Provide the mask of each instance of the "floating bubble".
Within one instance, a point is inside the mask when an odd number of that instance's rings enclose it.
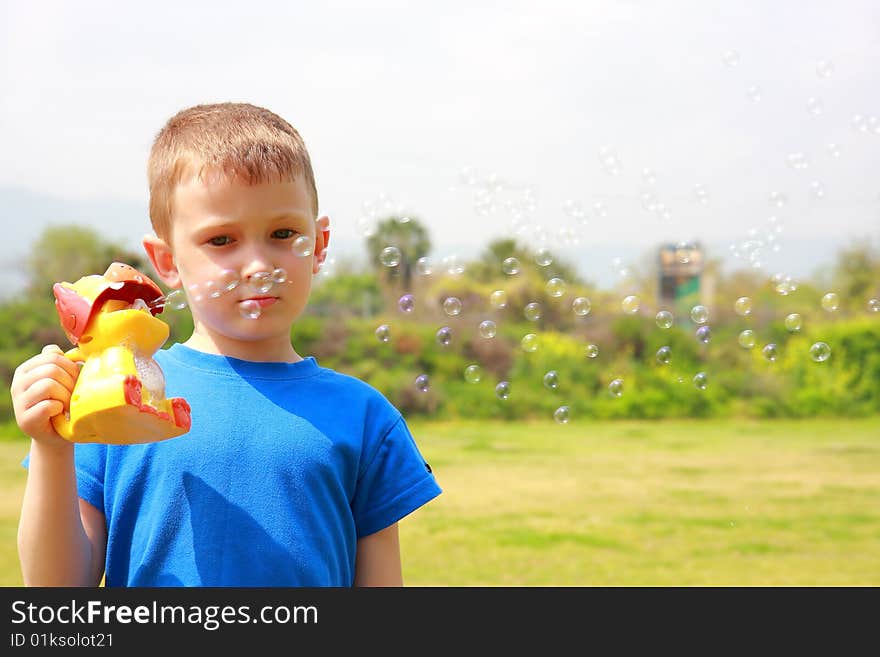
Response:
[[[839,298],[837,294],[833,292],[829,292],[824,295],[821,300],[821,304],[824,310],[831,312],[837,311],[839,307]]]
[[[257,271],[247,277],[247,284],[251,289],[259,294],[264,294],[272,288],[274,284],[271,272],[265,271]]]
[[[810,356],[813,361],[818,362],[824,362],[831,356],[831,349],[827,343],[819,341],[813,344],[810,348]]]
[[[438,343],[443,346],[447,346],[451,343],[452,337],[452,332],[451,328],[445,326],[438,329],[435,337]]]
[[[691,309],[690,316],[693,322],[697,324],[704,324],[708,321],[709,315],[709,311],[705,306],[701,305],[696,305]]]
[[[539,345],[539,339],[537,335],[532,333],[528,333],[521,340],[521,346],[524,351],[529,352],[534,352],[538,349]]]
[[[774,288],[779,295],[786,296],[797,290],[797,283],[793,280],[791,276],[781,274],[777,274],[773,276]]]
[[[564,295],[566,289],[566,285],[562,278],[554,277],[547,281],[545,288],[548,295],[554,298],[558,298]]]
[[[217,282],[209,280],[204,283],[202,289],[203,294],[213,299],[219,298],[223,294],[224,290]]]
[[[163,306],[169,307],[173,310],[184,310],[187,306],[187,302],[186,297],[183,291],[178,289],[169,292],[164,298]]]
[[[589,314],[591,310],[591,301],[585,297],[576,297],[572,302],[572,308],[574,313],[579,316],[585,316]]]
[[[505,291],[501,290],[496,290],[491,293],[490,298],[490,303],[494,308],[498,309],[502,309],[506,307],[507,303],[507,295]]]
[[[456,255],[445,256],[443,260],[444,267],[449,275],[454,276],[458,276],[464,273],[466,269],[465,263]]]
[[[741,316],[747,316],[751,314],[752,310],[752,300],[748,297],[741,297],[736,300],[734,307],[735,313]]]
[[[872,298],[867,301],[866,307],[869,312],[876,313],[880,312],[880,299]]]
[[[661,346],[657,351],[655,356],[656,360],[659,364],[664,365],[669,364],[671,358],[672,352],[670,346]]]
[[[481,336],[486,339],[490,339],[495,337],[497,330],[496,323],[491,320],[485,320],[480,323],[479,328],[479,332]]]
[[[599,354],[599,349],[597,345],[592,343],[585,346],[585,353],[586,357],[592,359],[596,358]]]
[[[787,330],[792,333],[795,333],[800,331],[802,327],[802,318],[800,314],[796,313],[792,313],[787,315],[784,321],[784,325]]]
[[[313,240],[309,235],[298,235],[293,241],[291,247],[294,253],[298,256],[303,257],[307,257],[313,254],[314,245]]]
[[[510,275],[517,275],[520,271],[520,264],[518,259],[514,257],[508,257],[503,260],[502,265],[502,270],[505,274]]]
[[[381,264],[389,268],[398,266],[400,263],[402,255],[400,249],[394,246],[388,246],[382,250],[379,257]]]
[[[750,349],[754,347],[756,343],[754,331],[750,329],[746,329],[741,332],[738,337],[738,342],[743,348]]]
[[[479,365],[475,364],[469,364],[465,369],[464,374],[464,378],[466,382],[473,384],[477,383],[481,380],[482,376],[482,369]]]
[[[778,349],[776,343],[767,343],[762,349],[762,354],[767,360],[772,362],[776,360],[778,356]]]
[[[416,266],[416,270],[419,275],[424,276],[428,276],[433,273],[434,267],[433,262],[431,258],[427,256],[423,256],[417,259]]]
[[[551,370],[546,373],[543,378],[543,383],[545,387],[551,390],[557,390],[559,383],[559,379],[558,374],[555,370]]]
[[[287,272],[282,268],[275,268],[271,274],[271,279],[273,284],[277,285],[281,285],[287,281]]]
[[[447,297],[443,303],[443,311],[449,316],[457,316],[461,313],[462,307],[462,303],[460,299],[456,297]]]
[[[524,311],[524,316],[530,321],[536,321],[540,319],[542,315],[542,310],[540,304],[536,302],[531,302],[525,306]]]
[[[553,416],[555,421],[560,424],[567,424],[570,419],[570,410],[568,406],[564,405],[557,408],[554,412]]]
[[[414,296],[411,294],[404,294],[399,298],[398,302],[398,306],[401,311],[406,313],[410,313],[413,311],[415,304]]]
[[[768,199],[771,204],[777,207],[782,207],[786,205],[788,201],[788,197],[784,193],[777,191],[773,191],[768,195]]]
[[[722,55],[722,61],[725,66],[730,67],[734,67],[739,64],[740,58],[739,53],[735,50],[726,50]]]
[[[755,102],[759,102],[762,97],[762,91],[760,86],[756,85],[751,85],[747,90],[747,96],[750,101]]]
[[[669,311],[665,310],[661,310],[656,314],[655,318],[655,322],[659,328],[664,329],[668,329],[672,327],[674,323],[674,318],[673,314]]]
[[[427,374],[421,374],[415,378],[415,385],[417,389],[421,392],[427,392],[429,389],[429,378]]]
[[[622,379],[616,378],[609,383],[608,388],[610,394],[616,397],[621,397],[623,393],[623,387],[624,383]]]
[[[621,303],[621,307],[623,311],[628,314],[634,314],[638,312],[640,304],[639,298],[633,295],[629,295],[624,298]]]
[[[696,337],[700,342],[705,344],[709,342],[711,338],[711,330],[709,326],[703,325],[696,330]]]
[[[508,400],[510,393],[510,386],[509,382],[505,381],[500,381],[495,387],[495,394],[498,399],[503,400]]]
[[[809,164],[809,160],[805,154],[801,152],[796,152],[788,154],[787,159],[788,163],[792,168],[800,170],[808,168]]]
[[[704,205],[708,204],[709,199],[709,195],[706,187],[702,184],[697,183],[693,188],[694,194],[698,202]]]
[[[810,113],[817,116],[822,114],[824,111],[824,104],[820,98],[814,97],[809,97],[806,103],[807,108]]]
[[[542,247],[535,251],[534,257],[535,261],[539,266],[544,267],[548,266],[553,263],[553,258],[551,252],[546,247]]]
[[[241,281],[238,272],[230,269],[223,269],[217,279],[218,285],[226,292],[231,291],[238,287]]]
[[[676,244],[674,255],[676,262],[683,264],[689,264],[696,250],[696,245],[691,242],[681,241]]]
[[[825,197],[825,192],[824,185],[819,181],[812,181],[810,184],[810,189],[812,197],[816,199],[821,199]]]
[[[827,146],[828,153],[831,157],[836,159],[840,157],[841,152],[838,144],[834,143],[829,143]]]
[[[261,314],[261,308],[258,301],[251,299],[240,302],[239,307],[239,311],[242,316],[248,319],[258,319]]]
[[[375,331],[376,338],[381,342],[389,342],[391,335],[391,327],[386,324],[381,324]]]
[[[818,77],[823,78],[827,78],[831,76],[834,71],[834,67],[831,61],[825,60],[819,60],[816,65],[816,73]]]
[[[704,372],[698,372],[693,378],[693,383],[696,388],[700,390],[706,390],[708,383],[708,375]]]
[[[620,161],[616,153],[610,148],[604,145],[599,151],[599,156],[600,162],[606,173],[617,176],[620,171]]]

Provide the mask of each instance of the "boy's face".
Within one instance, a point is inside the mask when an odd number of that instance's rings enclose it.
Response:
[[[290,341],[290,327],[304,309],[310,292],[312,277],[319,269],[323,235],[316,236],[316,223],[311,210],[311,198],[301,177],[292,182],[273,182],[250,185],[239,179],[209,175],[202,178],[195,176],[182,180],[176,187],[172,201],[172,225],[169,240],[165,245],[168,250],[164,266],[161,253],[154,254],[145,240],[145,245],[158,272],[170,287],[181,287],[186,291],[195,324],[192,346],[203,350],[251,360],[296,360]],[[286,276],[286,281],[266,288],[268,283],[259,281],[260,272],[272,273],[280,268]],[[307,236],[312,246],[307,256],[299,255],[293,246],[299,236]],[[224,291],[224,285],[238,278],[241,283],[230,291]]]

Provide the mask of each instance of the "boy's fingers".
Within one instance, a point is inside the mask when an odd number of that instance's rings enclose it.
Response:
[[[43,401],[54,400],[58,402],[62,405],[62,409],[68,405],[70,400],[70,391],[55,380],[43,378],[39,380],[29,387],[25,394],[26,398],[23,404],[24,411],[28,411],[40,405]]]
[[[41,351],[42,354],[53,353],[58,353],[63,354],[63,352],[58,345],[50,344],[43,347]]]
[[[38,417],[45,417],[50,418],[63,413],[64,409],[63,403],[55,399],[44,399],[33,406],[26,411],[26,415],[32,415]]]
[[[67,366],[54,362],[48,362],[36,366],[28,372],[27,372],[22,381],[22,389],[25,393],[33,384],[41,379],[50,379],[55,380],[70,391],[74,388],[76,381],[77,369],[72,374]]]

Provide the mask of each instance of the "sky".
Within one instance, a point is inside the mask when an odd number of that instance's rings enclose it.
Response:
[[[30,244],[48,224],[89,223],[109,239],[137,248],[149,227],[145,165],[152,139],[167,119],[183,107],[205,102],[244,101],[270,108],[298,127],[312,155],[322,211],[332,218],[331,259],[363,258],[363,236],[377,218],[392,213],[415,216],[429,228],[436,256],[475,256],[492,239],[514,236],[527,245],[556,248],[594,282],[608,283],[616,267],[654,252],[658,244],[697,241],[732,265],[803,276],[833,260],[839,246],[880,240],[880,8],[876,0],[808,1],[782,0],[679,1],[377,2],[61,2],[0,0],[0,201],[5,237],[0,243],[0,288],[12,288]]]

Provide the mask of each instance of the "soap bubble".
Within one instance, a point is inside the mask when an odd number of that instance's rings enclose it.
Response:
[[[287,272],[282,268],[275,268],[271,274],[271,279],[273,284],[280,285],[287,281]]]
[[[670,363],[671,357],[672,352],[670,346],[662,346],[657,350],[656,355],[656,360],[658,364],[665,365]]]
[[[555,277],[548,280],[545,287],[548,294],[550,297],[558,298],[564,295],[566,288],[565,282],[561,278]]]
[[[450,316],[456,316],[460,314],[462,307],[462,302],[456,297],[449,297],[444,300],[443,305],[443,309],[446,314]]]
[[[815,342],[810,348],[810,356],[814,362],[824,362],[831,356],[831,350],[828,344],[824,342]]]
[[[621,303],[621,307],[623,311],[628,314],[633,314],[639,311],[640,302],[637,296],[631,295],[624,298]]]
[[[784,193],[777,191],[772,191],[768,196],[768,201],[773,205],[777,207],[782,207],[786,205],[788,201],[788,197]]]
[[[824,295],[821,300],[821,304],[824,309],[829,312],[833,312],[839,309],[839,298],[837,294],[833,292],[829,292]]]
[[[537,249],[534,256],[535,261],[539,266],[544,267],[548,266],[553,263],[553,258],[551,252],[546,247],[542,247]]]
[[[615,397],[621,397],[623,393],[623,380],[619,378],[615,378],[610,382],[608,387],[609,393]]]
[[[821,78],[827,78],[831,76],[834,70],[834,67],[831,61],[825,60],[819,60],[816,65],[816,74]]]
[[[482,376],[482,370],[480,366],[476,364],[469,364],[465,369],[464,374],[464,378],[466,382],[473,384],[477,383],[481,380]]]
[[[258,301],[251,299],[240,302],[239,307],[239,311],[242,316],[248,319],[258,319],[261,314],[261,308]]]
[[[589,299],[585,297],[576,297],[572,302],[572,308],[575,314],[579,316],[585,316],[590,313],[591,309],[591,303]]]
[[[738,342],[743,348],[750,349],[754,347],[756,343],[754,331],[750,329],[746,329],[741,332],[738,337]]]
[[[451,328],[444,326],[439,329],[436,334],[436,339],[439,344],[443,346],[448,346],[451,342],[452,336],[452,332]]]
[[[501,400],[508,400],[510,393],[510,384],[506,381],[500,381],[495,387],[495,393],[497,398]]]
[[[698,372],[693,378],[693,382],[696,388],[700,390],[706,390],[708,383],[708,378],[706,372]]]
[[[806,103],[807,108],[810,113],[817,116],[822,114],[824,110],[824,104],[820,98],[814,97],[809,97]]]
[[[272,288],[274,284],[271,272],[265,271],[257,271],[247,277],[247,284],[251,289],[259,294],[264,294]]]
[[[162,305],[167,308],[169,307],[173,310],[184,310],[187,306],[187,301],[184,293],[181,289],[177,289],[171,291],[162,298]]]
[[[539,340],[537,334],[529,333],[524,336],[521,341],[521,345],[523,350],[527,352],[534,352],[538,349],[539,345]]]
[[[231,291],[238,287],[241,281],[238,272],[230,269],[225,269],[219,273],[217,280],[219,286],[223,288],[224,291]]]
[[[709,326],[704,325],[699,327],[696,331],[696,337],[700,342],[705,344],[709,342],[711,338],[711,330]]]
[[[704,324],[708,321],[709,315],[709,311],[705,306],[701,305],[696,305],[691,309],[690,316],[693,322],[697,324]]]
[[[400,249],[394,246],[387,246],[381,252],[379,258],[382,265],[391,268],[399,265],[402,257]]]
[[[674,316],[670,311],[662,310],[657,313],[655,317],[655,321],[658,327],[662,329],[668,329],[672,327],[674,323]]]
[[[210,280],[203,283],[203,294],[208,296],[209,298],[216,299],[220,297],[223,294],[224,290],[217,282]]]
[[[482,337],[488,339],[495,338],[497,330],[496,323],[491,320],[485,320],[480,323],[479,328],[479,332]]]
[[[381,342],[389,342],[391,335],[391,330],[390,326],[386,324],[381,324],[375,331],[376,338]]]
[[[800,331],[802,326],[802,318],[800,314],[796,313],[791,313],[785,318],[784,323],[785,328],[790,332],[795,333]]]
[[[307,235],[299,235],[293,240],[291,248],[296,255],[302,257],[307,257],[313,254],[313,247],[314,249],[313,239]]]
[[[751,85],[747,90],[747,98],[753,102],[760,102],[762,95],[762,91],[760,86],[756,85]]]
[[[406,313],[410,313],[413,311],[415,302],[412,294],[404,294],[399,298],[398,302],[398,306],[401,311]]]
[[[876,313],[880,312],[880,299],[872,298],[867,301],[866,307],[869,312]]]
[[[722,61],[725,66],[730,68],[734,67],[739,63],[740,59],[739,53],[735,50],[728,50],[723,53],[722,57]]]
[[[543,383],[545,387],[551,390],[557,390],[559,383],[559,379],[558,374],[555,370],[551,370],[546,373],[543,378]]]
[[[454,276],[458,276],[464,273],[466,268],[465,263],[456,255],[451,255],[443,258],[443,265],[449,275]]]
[[[592,343],[585,346],[585,353],[586,357],[592,359],[596,358],[599,354],[599,349],[597,345]]]
[[[570,419],[570,411],[568,406],[563,405],[557,408],[554,412],[554,419],[557,423],[562,424],[567,424]]]
[[[433,261],[427,256],[423,256],[417,259],[416,266],[416,270],[419,275],[424,276],[428,276],[432,274],[434,269]]]
[[[767,360],[772,362],[776,360],[778,356],[778,349],[776,343],[767,343],[762,349],[762,354]]]
[[[427,392],[429,389],[429,378],[427,374],[421,374],[415,378],[415,385],[417,389],[421,392]]]
[[[542,310],[540,304],[536,302],[531,302],[525,306],[524,311],[524,316],[530,321],[536,321],[540,319],[542,315]]]
[[[520,271],[520,264],[517,258],[513,257],[507,257],[502,263],[502,269],[505,274],[510,275],[517,275]]]
[[[496,290],[491,293],[490,298],[490,303],[494,308],[498,309],[502,309],[506,307],[507,303],[507,295],[505,291],[501,290]]]
[[[734,307],[735,313],[741,316],[746,316],[752,313],[752,300],[748,297],[741,297],[736,300]]]
[[[777,293],[783,296],[787,296],[797,289],[797,283],[789,275],[777,274],[773,276],[774,287]]]

